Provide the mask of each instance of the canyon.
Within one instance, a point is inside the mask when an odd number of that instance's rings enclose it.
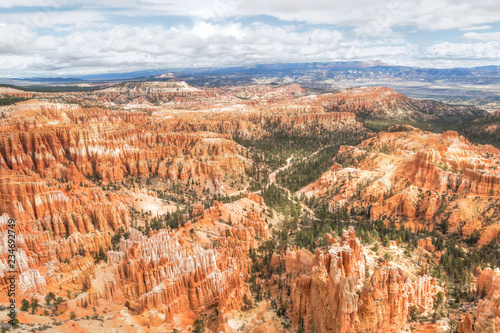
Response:
[[[475,232],[480,233],[479,246],[483,246],[499,238],[500,226],[497,219],[500,200],[500,174],[499,165],[500,151],[490,145],[483,146],[473,145],[456,132],[451,131],[438,134],[423,131],[409,126],[401,127],[397,126],[364,141],[357,146],[343,146],[336,157],[333,166],[315,182],[300,190],[298,194],[307,197],[316,197],[338,207],[345,206],[354,214],[366,214],[370,220],[390,220],[414,230],[421,228],[432,229],[444,224],[448,231],[468,238]]]
[[[365,125],[365,118],[404,121],[436,121],[452,116],[467,120],[485,117],[483,109],[412,99],[384,87],[354,88],[324,93],[308,90],[296,84],[195,87],[179,80],[113,83],[90,91],[36,92],[1,86],[0,97],[26,99],[0,108],[0,304],[9,303],[9,254],[15,256],[17,281],[15,298],[19,324],[13,331],[44,330],[51,332],[74,331],[229,332],[439,332],[452,327],[462,332],[500,331],[500,274],[495,260],[481,261],[467,277],[467,296],[476,300],[454,302],[456,286],[449,271],[436,273],[437,267],[454,252],[493,251],[500,236],[500,151],[491,144],[474,144],[454,130],[437,133],[399,124],[377,132]],[[317,170],[328,165],[319,178],[294,192],[285,188],[283,178],[312,170],[298,168],[305,161],[323,160],[312,166]],[[9,252],[9,219],[15,220],[15,251]],[[436,241],[440,236],[457,240],[447,249]],[[416,241],[397,238],[401,230],[413,232]],[[327,227],[329,214],[345,214]],[[0,311],[2,325],[8,321],[7,312]],[[310,238],[308,230],[322,230]]]

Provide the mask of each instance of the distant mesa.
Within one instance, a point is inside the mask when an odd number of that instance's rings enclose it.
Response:
[[[157,94],[180,93],[184,92],[187,93],[200,92],[200,90],[194,87],[189,86],[186,82],[180,81],[169,82],[157,81],[144,81],[142,82],[126,82],[120,83],[112,87],[101,90],[98,92],[99,94],[108,93],[113,93],[118,92],[118,93],[131,95],[136,94]]]
[[[173,78],[176,76],[172,73],[163,73],[165,74],[161,74],[154,77],[158,79],[164,79]]]

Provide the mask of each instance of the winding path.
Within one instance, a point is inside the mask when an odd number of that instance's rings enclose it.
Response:
[[[276,176],[278,172],[288,169],[293,163],[291,162],[293,158],[293,155],[286,160],[286,164],[283,166],[275,170],[271,173],[269,175],[269,183],[267,186],[271,185],[271,184],[275,183],[276,179]],[[287,189],[282,187],[278,184],[277,186],[281,187],[289,193],[291,192]]]
[[[286,160],[286,164],[283,166],[275,170],[269,174],[269,183],[265,186],[267,187],[273,184],[287,192],[288,198],[290,200],[297,202],[295,199],[294,201],[291,191],[287,188],[283,186],[278,183],[276,183],[276,175],[280,172],[287,169],[294,164],[292,161],[294,157],[293,155]],[[314,211],[304,204],[302,202],[298,201],[301,205],[303,209],[309,212],[312,218],[316,219],[314,212]],[[317,150],[309,156],[309,158],[314,156],[320,152],[323,149],[327,148],[329,146],[325,146]]]

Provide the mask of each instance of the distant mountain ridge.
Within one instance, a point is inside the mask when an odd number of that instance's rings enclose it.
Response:
[[[231,67],[213,68],[152,69],[123,73],[108,73],[77,76],[70,78],[55,77],[51,78],[28,78],[16,79],[20,84],[33,82],[49,84],[73,83],[95,81],[105,81],[114,80],[118,81],[131,80],[169,79],[173,76],[183,79],[192,84],[199,85],[232,85],[237,83],[252,82],[256,79],[266,77],[272,77],[279,83],[280,78],[289,77],[298,83],[311,82],[309,83],[348,80],[397,80],[431,82],[439,80],[445,80],[449,82],[483,84],[496,84],[500,82],[500,66],[486,66],[470,68],[450,68],[446,69],[409,67],[405,66],[392,66],[379,61],[353,61],[349,62],[321,62],[262,64]],[[5,79],[0,82],[12,83],[13,79]],[[168,73],[172,74],[165,77],[161,76]]]

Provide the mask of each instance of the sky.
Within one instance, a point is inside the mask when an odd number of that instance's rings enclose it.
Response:
[[[392,1],[372,0],[251,0],[181,0],[0,0],[0,77],[66,77],[105,73],[116,73],[152,69],[167,69],[201,67],[222,67],[293,62],[365,61],[379,60],[391,65],[443,68],[500,65],[500,2],[496,0],[399,0]]]

